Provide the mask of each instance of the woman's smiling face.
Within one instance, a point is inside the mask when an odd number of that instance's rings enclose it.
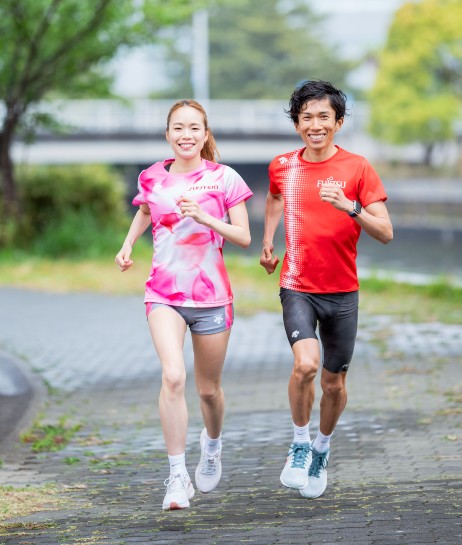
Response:
[[[174,111],[171,116],[166,134],[166,138],[175,154],[175,158],[180,158],[184,160],[191,160],[199,156],[208,138],[208,131],[205,126],[203,115],[197,110],[189,106],[182,106]]]

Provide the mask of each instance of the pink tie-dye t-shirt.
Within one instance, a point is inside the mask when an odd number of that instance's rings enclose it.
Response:
[[[251,197],[252,192],[242,178],[231,167],[203,160],[199,169],[185,173],[169,173],[164,167],[174,160],[170,159],[165,161],[156,163],[141,173],[138,180],[138,194],[133,201],[134,205],[148,204],[151,216],[154,252],[150,274],[146,283],[145,302],[154,302],[178,306],[197,307],[213,307],[226,305],[232,302],[233,296],[222,253],[224,239],[218,233],[188,217],[182,217],[178,203],[183,196],[197,201],[202,210],[216,218],[228,222],[228,209]]]

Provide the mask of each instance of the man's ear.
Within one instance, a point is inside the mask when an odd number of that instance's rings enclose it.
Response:
[[[343,117],[336,121],[336,126],[335,131],[339,131],[343,125],[344,119]]]

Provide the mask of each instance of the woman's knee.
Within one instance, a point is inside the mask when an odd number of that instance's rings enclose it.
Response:
[[[186,373],[184,369],[168,368],[164,368],[162,375],[162,385],[165,389],[171,393],[179,393],[183,392],[185,388],[186,378]]]
[[[202,386],[198,387],[198,394],[202,402],[209,404],[213,404],[216,400],[221,394],[221,386],[214,384],[208,384],[210,385]]]

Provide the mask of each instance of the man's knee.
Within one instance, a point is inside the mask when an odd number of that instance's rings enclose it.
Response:
[[[346,375],[344,372],[336,373],[332,373],[324,370],[321,377],[321,387],[324,394],[328,396],[337,396],[341,394],[345,391],[345,381]]]
[[[304,355],[296,355],[294,359],[294,365],[293,374],[296,380],[301,383],[304,383],[313,381],[316,375],[319,368],[319,358],[311,355],[306,354]]]

